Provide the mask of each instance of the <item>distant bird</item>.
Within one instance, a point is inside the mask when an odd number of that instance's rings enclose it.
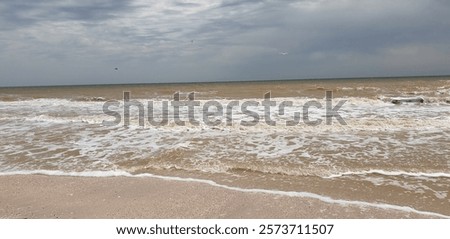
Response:
[[[288,55],[288,52],[281,52],[278,54],[283,55]]]
[[[116,71],[119,70],[117,67],[115,69]]]

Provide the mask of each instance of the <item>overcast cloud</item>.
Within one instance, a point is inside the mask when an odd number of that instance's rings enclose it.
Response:
[[[206,0],[194,1],[176,0],[162,1],[134,0],[130,1],[96,0],[1,0],[0,8],[0,86],[29,85],[177,82],[204,81],[283,79],[326,77],[340,77],[450,74],[450,1],[444,0],[313,0],[293,1],[249,0],[245,1],[223,0]]]

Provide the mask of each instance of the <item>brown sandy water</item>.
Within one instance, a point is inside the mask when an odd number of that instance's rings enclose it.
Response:
[[[142,175],[148,174],[206,180],[236,188],[261,189],[277,192],[296,192],[300,196],[311,196],[338,201],[383,206],[408,207],[419,211],[450,215],[450,77],[434,77],[427,78],[356,79],[255,82],[135,85],[7,88],[0,88],[0,134],[3,139],[0,143],[0,173],[5,174],[38,174],[92,176],[111,176],[119,174]],[[194,116],[200,121],[199,125],[177,126],[171,116],[168,125],[154,126],[145,121],[145,126],[139,126],[137,107],[131,107],[131,125],[105,126],[104,122],[113,119],[101,109],[107,100],[116,100],[120,106],[111,108],[123,116],[123,91],[130,91],[132,100],[138,100],[147,109],[148,101],[153,101],[156,119],[162,115],[162,102],[171,100],[174,93],[179,91],[183,102],[189,92],[194,92],[201,105],[213,100],[227,108],[231,101],[239,101],[240,105],[249,100],[261,103],[266,92],[270,91],[277,106],[271,108],[271,119],[275,120],[276,126],[266,124],[262,116],[255,126],[242,126],[242,123],[250,118],[238,107],[233,110],[232,125],[227,125],[227,115],[219,116],[220,124],[212,126],[202,121],[202,107],[195,108]],[[346,101],[338,111],[347,124],[343,125],[334,118],[331,125],[325,124],[325,108],[310,107],[310,119],[323,119],[321,124],[312,127],[301,120],[296,126],[286,126],[285,122],[297,112],[302,113],[303,106],[312,100],[325,107],[325,93],[328,89],[334,92],[333,107],[340,101]],[[395,104],[390,102],[398,97],[405,99],[422,98],[423,102]],[[282,115],[277,108],[282,101],[290,101],[293,105]],[[264,117],[264,106],[249,108]],[[186,107],[180,111],[185,121],[188,113]]]
[[[16,87],[0,88],[0,100],[9,101],[42,98],[55,98],[77,100],[90,100],[95,97],[121,100],[123,96],[123,91],[131,91],[133,98],[151,99],[156,98],[171,98],[175,92],[197,92],[198,99],[213,99],[230,98],[234,99],[261,98],[268,91],[272,91],[273,97],[314,97],[323,98],[325,90],[332,90],[336,96],[375,98],[380,95],[392,96],[407,95],[442,96],[448,98],[448,91],[446,95],[444,90],[448,88],[449,77],[417,77],[415,78],[390,78],[344,79],[301,80],[238,82],[198,83],[148,84],[116,85],[59,86],[39,87]]]

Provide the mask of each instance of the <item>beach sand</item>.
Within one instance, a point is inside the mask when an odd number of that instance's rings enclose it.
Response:
[[[241,192],[213,186],[204,183],[194,182],[173,181],[153,178],[111,177],[96,178],[86,177],[73,177],[30,175],[0,176],[0,218],[120,218],[124,219],[131,218],[265,218],[420,218],[430,218],[429,216],[401,211],[358,206],[347,206],[323,202],[316,199],[275,195],[263,193],[257,193]]]

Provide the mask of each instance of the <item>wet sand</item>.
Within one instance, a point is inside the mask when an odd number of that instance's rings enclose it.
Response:
[[[396,210],[392,210],[361,206],[345,206],[337,204],[326,203],[316,199],[275,195],[263,193],[254,193],[242,192],[221,188],[198,182],[191,182],[173,181],[151,178],[107,177],[103,178],[47,176],[39,175],[0,176],[0,218],[122,218],[229,218],[315,218],[431,218],[430,216]]]

